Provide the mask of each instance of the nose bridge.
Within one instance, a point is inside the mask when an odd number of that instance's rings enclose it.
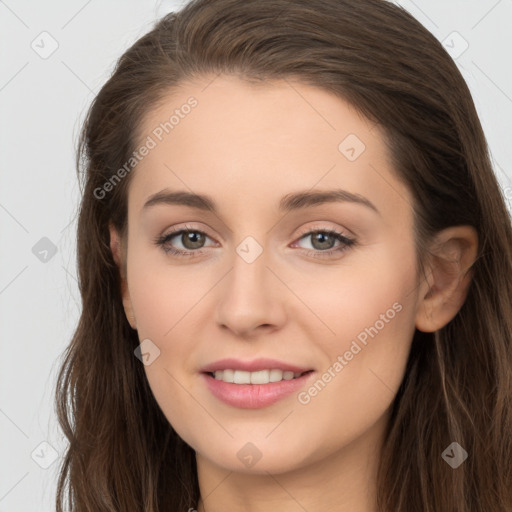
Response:
[[[272,283],[275,278],[267,266],[270,262],[270,253],[253,237],[247,236],[235,248],[232,260],[232,270],[226,275],[217,306],[217,319],[219,323],[225,325],[237,333],[254,329],[260,325],[275,324],[280,321],[282,312],[277,295],[277,283]]]
[[[226,291],[237,303],[240,308],[246,302],[254,307],[256,303],[268,298],[268,291],[266,288],[268,284],[268,275],[269,271],[266,265],[269,263],[268,252],[254,237],[248,236],[235,247],[232,263],[233,268],[228,277],[229,284]]]

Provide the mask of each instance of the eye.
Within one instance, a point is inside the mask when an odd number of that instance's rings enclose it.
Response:
[[[331,228],[325,229],[319,228],[315,228],[302,234],[299,240],[310,238],[312,247],[316,250],[309,250],[305,253],[309,256],[322,258],[326,257],[331,257],[337,254],[340,254],[356,244],[356,240],[348,237],[341,233]],[[334,246],[335,242],[339,242],[339,246]]]
[[[203,247],[206,239],[209,238],[205,232],[192,228],[186,227],[186,229],[175,230],[163,236],[159,237],[154,242],[163,249],[167,253],[179,256],[186,256],[193,257],[201,255],[205,252],[201,250]],[[172,244],[170,243],[173,239],[177,239],[183,247],[183,249],[174,247],[176,241]]]

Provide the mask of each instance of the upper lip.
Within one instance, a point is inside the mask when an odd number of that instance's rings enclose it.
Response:
[[[303,373],[313,369],[298,366],[281,361],[273,359],[260,358],[249,361],[244,361],[232,358],[226,358],[214,362],[203,367],[201,371],[205,373],[212,373],[218,370],[232,369],[252,372],[269,369],[280,369],[284,371],[291,371],[295,373]]]

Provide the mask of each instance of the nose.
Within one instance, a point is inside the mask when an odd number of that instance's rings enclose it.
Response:
[[[250,263],[246,261],[235,252],[233,260],[233,266],[219,285],[219,298],[216,308],[216,322],[223,329],[228,329],[238,336],[247,337],[252,337],[263,330],[271,332],[282,327],[286,318],[284,303],[287,291],[285,286],[276,276],[274,271],[268,267],[268,259],[265,249],[260,256]]]

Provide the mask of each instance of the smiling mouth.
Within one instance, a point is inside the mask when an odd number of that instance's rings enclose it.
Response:
[[[279,369],[268,369],[250,372],[250,371],[227,369],[211,372],[205,372],[216,380],[217,380],[229,383],[238,384],[265,384],[296,379],[304,375],[311,373],[314,370],[310,370],[300,373],[295,373],[291,371],[286,371]]]

